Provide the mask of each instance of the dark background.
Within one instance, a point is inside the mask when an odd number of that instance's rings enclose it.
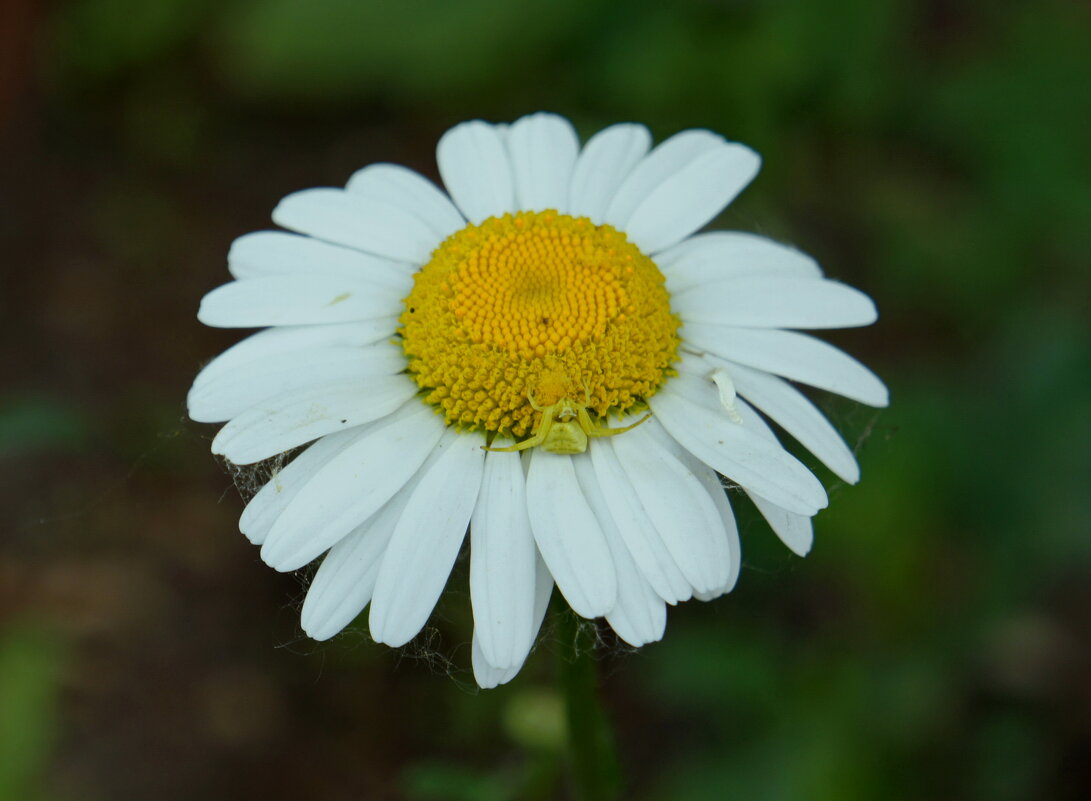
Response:
[[[263,226],[280,196],[310,186],[338,184],[370,161],[399,161],[435,178],[434,142],[449,125],[477,116],[501,122],[541,108],[568,114],[585,136],[614,121],[644,121],[660,139],[686,127],[710,127],[763,153],[766,168],[716,224],[786,239],[816,256],[830,274],[870,292],[882,311],[877,327],[829,336],[874,367],[891,385],[893,407],[880,413],[826,395],[816,397],[857,449],[865,477],[855,489],[820,471],[832,494],[809,559],[794,558],[740,501],[745,567],[731,596],[672,609],[665,641],[634,654],[607,638],[600,667],[632,798],[649,800],[1082,799],[1091,794],[1091,469],[1091,357],[1087,255],[1091,251],[1090,8],[1085,2],[689,0],[675,2],[256,0],[7,0],[0,7],[0,800],[20,801],[246,799],[502,799],[563,797],[553,629],[511,686],[479,693],[468,670],[470,619],[464,559],[426,636],[398,653],[371,643],[361,628],[321,645],[303,638],[297,624],[305,577],[276,575],[235,529],[241,503],[228,470],[207,453],[213,428],[187,422],[183,397],[198,367],[239,337],[196,323],[200,295],[228,279],[224,258],[232,238]]]

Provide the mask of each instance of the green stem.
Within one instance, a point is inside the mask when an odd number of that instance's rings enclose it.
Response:
[[[599,698],[597,668],[594,657],[595,635],[594,624],[583,620],[561,603],[554,610],[560,648],[559,679],[566,706],[568,751],[576,801],[612,801],[620,797],[621,776],[615,748],[614,735]]]

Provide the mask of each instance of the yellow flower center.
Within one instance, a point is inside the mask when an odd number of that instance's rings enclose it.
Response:
[[[550,211],[509,214],[465,227],[444,241],[417,274],[400,319],[402,344],[408,360],[408,373],[424,391],[422,399],[442,410],[448,424],[524,437],[535,428],[542,409],[568,398],[599,415],[628,412],[653,394],[669,374],[678,344],[679,321],[671,312],[664,279],[656,265],[613,227]]]

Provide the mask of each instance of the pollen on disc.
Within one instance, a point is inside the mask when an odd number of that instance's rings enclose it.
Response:
[[[518,213],[469,225],[444,241],[415,277],[414,287],[406,299],[399,329],[410,375],[422,389],[424,401],[441,409],[448,423],[523,437],[532,429],[538,406],[552,405],[566,396],[584,402],[598,414],[623,413],[652,394],[668,374],[678,346],[678,319],[672,314],[663,277],[655,264],[614,228],[551,211]]]

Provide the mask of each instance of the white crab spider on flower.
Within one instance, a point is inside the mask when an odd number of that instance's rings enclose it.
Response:
[[[790,549],[805,555],[813,540],[811,517],[828,502],[820,481],[781,446],[762,416],[776,422],[847,483],[860,478],[855,458],[833,427],[790,381],[804,383],[878,407],[887,404],[887,390],[873,373],[840,350],[792,329],[868,326],[877,316],[869,297],[824,276],[816,263],[801,252],[749,233],[694,233],[720,212],[756,176],[761,160],[751,149],[704,130],[684,130],[653,148],[648,130],[632,123],[608,127],[582,146],[567,119],[539,112],[505,126],[476,121],[460,124],[441,137],[436,156],[447,194],[407,168],[382,163],[359,170],[344,189],[311,189],[287,196],[272,215],[286,231],[256,232],[235,240],[227,259],[234,279],[203,299],[198,317],[212,327],[266,327],[214,359],[198,376],[188,398],[193,420],[224,423],[212,450],[238,464],[254,463],[309,444],[248,502],[239,526],[272,568],[289,572],[323,556],[302,608],[302,627],[315,640],[331,638],[368,606],[371,635],[380,642],[401,646],[421,631],[441,593],[469,528],[474,675],[485,688],[512,679],[532,647],[554,584],[574,611],[587,618],[604,617],[622,639],[637,647],[662,637],[668,603],[718,597],[733,587],[740,568],[738,533],[720,475],[740,486]]]

